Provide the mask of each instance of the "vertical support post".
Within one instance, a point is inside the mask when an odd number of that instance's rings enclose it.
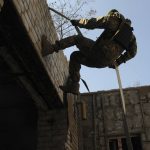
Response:
[[[95,106],[95,96],[93,93],[92,98],[92,102],[93,116],[93,142],[94,150],[98,149],[97,148],[96,143],[96,134],[97,136],[96,129],[96,116],[95,118],[96,114],[95,116],[96,111]]]
[[[147,140],[148,138],[147,131],[144,118],[144,112],[143,107],[143,103],[140,99],[140,105],[142,117],[142,127],[144,131],[146,138]]]
[[[126,118],[126,114],[125,101],[123,92],[122,87],[121,80],[118,67],[115,65],[115,68],[117,76],[119,86],[121,98],[121,106],[123,113],[122,112],[123,121],[124,131],[126,136],[127,142],[127,146],[128,150],[133,150],[131,138],[129,132],[128,126]]]
[[[81,111],[81,96],[79,93],[76,97],[75,95],[75,105],[76,111],[77,115],[76,113],[77,117],[77,127],[78,129],[77,128],[78,136],[78,149],[83,150],[83,141],[82,130],[82,126]]]
[[[106,128],[107,127],[105,115],[105,111],[103,110],[105,110],[104,106],[103,102],[104,104],[104,96],[105,95],[101,94],[101,102],[102,114],[103,128],[104,137],[106,150],[108,150],[108,134]]]

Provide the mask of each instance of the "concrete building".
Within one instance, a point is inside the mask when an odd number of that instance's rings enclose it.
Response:
[[[42,51],[41,44],[41,38],[43,34],[46,35],[51,42],[55,42],[57,35],[51,17],[46,0],[0,0],[0,150],[7,150],[56,150],[72,149],[77,150],[78,148],[77,126],[76,119],[76,114],[70,112],[68,117],[68,106],[73,107],[74,98],[72,94],[66,97],[58,87],[65,82],[68,72],[68,63],[66,58],[62,52],[53,54],[46,57],[42,57],[41,52]],[[69,103],[66,102],[69,97]],[[72,114],[74,117],[69,117]]]
[[[89,93],[81,94],[81,113],[83,117],[81,124],[81,134],[83,141],[83,145],[82,149],[85,150],[127,150],[126,137],[124,131],[122,112],[121,105],[121,100],[119,90],[112,90],[108,91],[103,91],[87,94]],[[142,87],[130,88],[124,89],[125,100],[126,106],[126,114],[128,126],[133,146],[133,150],[150,150],[150,86],[144,86]]]

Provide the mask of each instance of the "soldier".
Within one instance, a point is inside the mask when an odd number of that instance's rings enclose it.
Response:
[[[42,39],[43,55],[44,56],[48,54],[52,54],[53,52],[57,52],[60,50],[76,45],[79,50],[72,53],[70,57],[69,70],[69,76],[66,85],[60,87],[65,93],[69,93],[78,94],[79,92],[79,87],[80,73],[79,73],[81,66],[81,64],[89,67],[100,68],[108,67],[111,68],[115,68],[115,65],[119,66],[120,64],[124,63],[135,56],[137,51],[137,48],[136,39],[133,33],[133,29],[131,26],[131,20],[127,19],[115,9],[113,9],[105,16],[96,18],[86,19],[75,20],[71,20],[71,22],[73,26],[77,26],[81,28],[92,29],[98,28],[99,29],[104,29],[103,33],[100,36],[96,41],[87,38],[80,35],[75,35],[68,37],[56,42],[55,44],[50,44],[44,35]]]

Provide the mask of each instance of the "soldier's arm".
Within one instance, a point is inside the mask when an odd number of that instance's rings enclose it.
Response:
[[[133,36],[133,40],[131,42],[129,46],[129,49],[116,60],[117,64],[119,65],[126,62],[127,61],[131,59],[136,55],[137,51],[137,45],[135,36]]]
[[[103,16],[105,17],[100,17],[88,19],[84,19],[76,20],[76,25],[81,28],[92,29],[98,28],[101,29],[105,28],[107,20],[107,17]]]

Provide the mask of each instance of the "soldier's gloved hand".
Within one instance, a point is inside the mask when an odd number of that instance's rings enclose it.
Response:
[[[77,26],[78,25],[78,21],[76,20],[70,20],[70,22],[71,22],[73,26]]]
[[[121,63],[122,65],[123,60],[122,62],[122,59],[118,59],[117,58],[116,63],[118,67]]]
[[[126,62],[121,59],[119,57],[114,63],[108,66],[110,68],[115,69],[115,66],[118,66],[124,62],[124,63]]]

